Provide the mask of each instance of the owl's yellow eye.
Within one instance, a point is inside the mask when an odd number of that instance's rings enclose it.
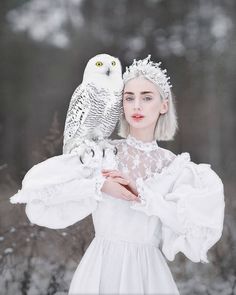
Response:
[[[111,62],[112,66],[115,66],[117,64],[115,63],[117,62],[113,61]]]
[[[97,61],[96,64],[97,67],[99,67],[103,66],[103,63],[101,61]]]

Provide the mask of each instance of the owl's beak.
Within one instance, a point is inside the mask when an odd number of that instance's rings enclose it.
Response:
[[[106,72],[106,75],[109,76],[111,72],[110,68],[108,68]]]

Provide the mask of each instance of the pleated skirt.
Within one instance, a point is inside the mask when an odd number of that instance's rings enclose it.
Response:
[[[78,266],[73,276],[69,290],[69,295],[88,294],[137,294],[158,294],[175,295],[180,294],[164,257],[159,248],[151,244],[139,243],[95,236],[87,249]]]

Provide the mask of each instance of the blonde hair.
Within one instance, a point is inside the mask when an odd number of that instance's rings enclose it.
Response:
[[[166,113],[162,114],[159,115],[154,131],[154,138],[159,141],[164,141],[173,140],[177,130],[178,130],[178,126],[176,109],[175,104],[176,104],[175,99],[175,98],[171,89],[167,98],[168,100],[168,110]],[[125,118],[124,109],[122,113],[121,113],[119,122],[118,127],[118,135],[124,138],[128,137],[129,131],[129,125],[126,119]],[[130,76],[130,79],[126,80],[125,83],[137,77],[143,77],[147,79],[156,85],[159,90],[159,87],[158,85],[157,85],[147,77],[141,73],[139,75],[135,75],[135,77]],[[160,93],[161,101],[163,101],[163,96],[160,91],[159,91]]]

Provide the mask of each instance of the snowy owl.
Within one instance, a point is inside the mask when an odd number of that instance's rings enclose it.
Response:
[[[118,58],[105,54],[99,54],[90,59],[87,64],[84,71],[82,83],[76,88],[72,96],[67,113],[65,123],[63,145],[63,154],[74,152],[83,155],[90,142],[90,147],[99,142],[100,147],[106,148],[108,144],[103,140],[112,134],[119,119],[122,107],[122,93],[123,85],[121,64]],[[90,151],[94,152],[91,147]]]

